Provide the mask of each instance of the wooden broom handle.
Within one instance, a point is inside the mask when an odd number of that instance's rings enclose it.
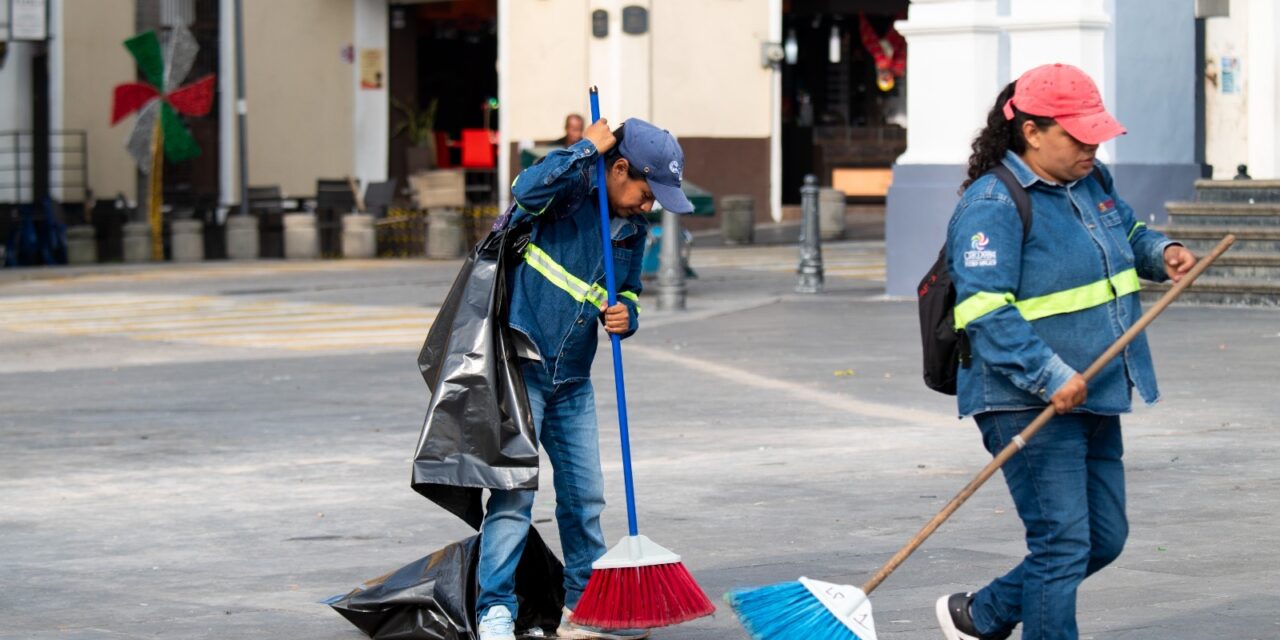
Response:
[[[894,571],[961,506],[1010,458],[1045,424],[1055,415],[1054,407],[1049,405],[1005,447],[935,516],[870,579],[861,587],[864,593],[869,594]],[[1165,293],[1152,307],[1081,374],[1087,382],[1115,357],[1168,306],[1209,266],[1233,244],[1235,237],[1230,234],[1221,240],[1211,253],[1202,258],[1194,267]]]

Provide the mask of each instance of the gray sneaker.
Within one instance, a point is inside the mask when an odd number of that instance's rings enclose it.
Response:
[[[606,629],[571,623],[572,611],[566,607],[562,611],[562,618],[556,633],[558,638],[562,640],[632,640],[648,638],[651,632],[647,629]]]
[[[510,612],[506,606],[498,605],[489,608],[479,622],[478,629],[479,640],[517,640],[514,631],[514,621]]]

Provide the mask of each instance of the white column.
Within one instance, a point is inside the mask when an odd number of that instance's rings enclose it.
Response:
[[[1114,113],[1116,96],[1113,79],[1114,51],[1108,55],[1108,32],[1111,22],[1107,9],[1107,0],[1010,0],[1010,15],[997,21],[1008,34],[1010,59],[1009,64],[1010,79],[1015,79],[1029,69],[1045,64],[1064,63],[1079,67],[1091,77],[1100,90],[1105,105]],[[1114,158],[1114,142],[1107,142],[1098,153],[1104,161]]]
[[[897,164],[965,165],[973,137],[982,126],[999,88],[999,33],[996,27],[996,0],[917,0],[909,6],[908,20],[896,22],[896,27],[907,41],[908,70],[907,111],[910,123],[907,133],[907,151],[897,159]]]
[[[771,121],[770,152],[770,217],[776,222],[782,222],[782,160],[781,129],[782,73],[779,65],[775,65],[771,72]],[[782,0],[768,0],[769,19],[769,42],[779,43],[783,42],[782,16]]]
[[[219,0],[218,7],[218,204],[225,207],[240,200],[240,187],[236,166],[236,67],[236,9],[235,0]],[[220,215],[225,215],[226,211],[219,211]]]
[[[510,142],[513,139],[509,130],[508,105],[512,97],[510,91],[511,48],[510,19],[510,0],[498,0],[497,13],[497,25],[498,33],[497,51],[498,99],[499,103],[498,116],[498,129],[499,135],[497,161],[497,190],[499,211],[505,211],[510,201],[510,186],[512,179],[510,172],[511,157]]]
[[[362,185],[387,179],[389,138],[388,55],[388,6],[386,0],[354,0],[354,47],[357,63],[353,65],[354,115],[354,156],[353,163],[355,175]],[[361,84],[362,57],[367,50],[381,56],[381,88],[374,89],[364,88]]]
[[[1280,133],[1280,67],[1277,63],[1278,50],[1275,39],[1280,36],[1280,11],[1272,0],[1248,0],[1248,19],[1247,54],[1243,62],[1246,79],[1245,88],[1247,99],[1248,121],[1248,166],[1250,175],[1255,178],[1271,179],[1280,178],[1280,148],[1277,144],[1277,137]]]
[[[601,113],[614,127],[628,118],[637,117],[646,120],[652,120],[651,81],[651,34],[652,20],[650,15],[650,30],[638,35],[624,33],[622,15],[624,6],[639,6],[652,11],[650,0],[591,0],[588,12],[603,8],[609,15],[609,32],[606,38],[589,38],[588,71],[589,82],[599,88],[601,99]],[[583,113],[589,118],[585,93],[583,99]]]

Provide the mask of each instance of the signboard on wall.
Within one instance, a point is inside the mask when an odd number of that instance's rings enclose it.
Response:
[[[48,5],[47,0],[9,0],[10,40],[41,41],[48,39]]]
[[[1240,58],[1232,56],[1221,56],[1220,81],[1220,85],[1221,93],[1225,95],[1234,95],[1240,93]]]
[[[384,51],[380,49],[361,49],[359,58],[360,70],[360,88],[366,90],[378,90],[383,89],[385,76],[384,65]]]

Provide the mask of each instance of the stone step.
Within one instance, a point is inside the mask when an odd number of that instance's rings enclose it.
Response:
[[[1197,200],[1201,202],[1240,202],[1247,203],[1280,202],[1280,180],[1196,180],[1195,185]]]
[[[1245,306],[1280,307],[1280,281],[1270,281],[1224,278],[1202,275],[1193,285],[1182,293],[1176,304],[1209,304]],[[1144,283],[1141,294],[1143,301],[1150,303],[1155,301],[1171,287],[1172,283]]]
[[[1198,255],[1202,255],[1212,249],[1228,233],[1236,235],[1236,241],[1230,253],[1280,253],[1280,228],[1262,226],[1240,227],[1200,226],[1188,226],[1174,225],[1158,229],[1165,235],[1184,244]]]
[[[1228,226],[1233,227],[1246,226],[1250,227],[1263,226],[1280,227],[1280,202],[1270,203],[1206,202],[1168,202],[1166,206],[1172,225]]]
[[[1206,271],[1204,275],[1210,277],[1239,280],[1257,280],[1280,283],[1280,253],[1254,253],[1239,251],[1234,247],[1226,253],[1218,258]]]

